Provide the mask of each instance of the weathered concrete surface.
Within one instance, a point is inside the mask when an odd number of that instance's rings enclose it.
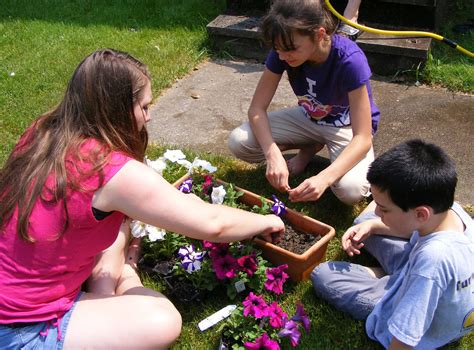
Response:
[[[150,140],[183,148],[229,155],[227,147],[227,138],[230,131],[246,120],[247,110],[256,85],[263,68],[262,64],[245,61],[232,61],[218,60],[204,63],[188,76],[178,81],[158,98],[152,109],[152,120],[149,124]],[[473,138],[474,132],[474,96],[451,93],[445,90],[403,85],[391,83],[375,78],[371,82],[376,102],[382,112],[382,119],[374,141],[376,155],[407,139],[417,137],[437,144],[445,149],[456,161],[459,178],[459,182],[456,199],[463,204],[474,204],[474,192],[472,171],[474,162]],[[270,108],[275,109],[294,105],[296,100],[286,80],[280,86]]]

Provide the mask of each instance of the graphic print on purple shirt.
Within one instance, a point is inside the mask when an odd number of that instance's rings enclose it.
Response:
[[[323,104],[315,98],[310,95],[306,95],[304,96],[297,96],[298,100],[298,105],[304,108],[306,114],[311,120],[316,121],[320,124],[335,126],[337,127],[348,126],[350,125],[349,106],[327,105]]]
[[[370,83],[371,71],[365,56],[356,43],[335,34],[332,38],[332,44],[330,54],[324,63],[318,65],[310,62],[306,62],[297,68],[292,68],[284,61],[279,59],[278,53],[274,50],[270,50],[265,63],[267,68],[275,74],[283,74],[287,70],[291,87],[298,99],[298,103],[303,109],[307,117],[316,123],[322,125],[327,125],[339,127],[351,125],[348,93],[364,85],[367,85],[372,117],[372,133],[375,134],[381,114],[373,101]]]

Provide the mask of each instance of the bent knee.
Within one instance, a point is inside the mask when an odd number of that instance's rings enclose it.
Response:
[[[345,176],[337,182],[331,186],[331,189],[337,198],[342,202],[349,205],[352,205],[358,202],[362,199],[370,195],[370,184],[364,179],[351,178]]]
[[[321,294],[327,285],[328,281],[330,280],[329,276],[331,272],[331,270],[329,267],[329,262],[324,262],[322,263],[321,263],[317,266],[315,268],[311,273],[310,278],[313,285],[313,287],[317,293],[317,294]]]
[[[164,311],[163,310],[161,315],[155,315],[156,319],[153,323],[155,324],[154,330],[155,334],[160,333],[156,340],[157,346],[160,347],[169,348],[176,340],[180,336],[182,328],[182,318],[178,310],[174,306]]]
[[[230,134],[228,140],[228,147],[232,154],[236,157],[250,163],[260,162],[264,160],[265,158],[261,149],[254,135],[248,122],[247,122],[234,129]]]
[[[180,335],[182,327],[182,318],[179,312],[169,300],[160,299],[156,302],[152,302],[148,305],[146,313],[143,317],[141,324],[143,328],[143,339],[146,344],[146,347],[162,349],[170,347]]]
[[[242,155],[245,155],[245,146],[244,146],[248,141],[248,131],[243,127],[242,126],[235,128],[230,134],[228,140],[228,145],[229,149],[236,157],[241,158]]]

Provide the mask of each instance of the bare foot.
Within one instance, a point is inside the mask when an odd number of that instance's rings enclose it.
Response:
[[[133,238],[130,242],[127,252],[126,257],[126,261],[125,263],[130,265],[136,270],[141,249],[140,248],[141,242],[141,238]]]
[[[301,174],[305,169],[316,153],[323,148],[323,145],[311,145],[310,147],[302,148],[299,151],[297,155],[287,161],[288,170],[291,176],[297,176]]]

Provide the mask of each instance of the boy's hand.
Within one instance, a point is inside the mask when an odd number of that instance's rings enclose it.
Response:
[[[371,230],[372,226],[371,226],[370,220],[361,223],[357,225],[351,227],[346,231],[342,237],[341,242],[343,250],[351,257],[355,254],[360,254],[360,250],[364,245],[363,241],[371,234]]]

